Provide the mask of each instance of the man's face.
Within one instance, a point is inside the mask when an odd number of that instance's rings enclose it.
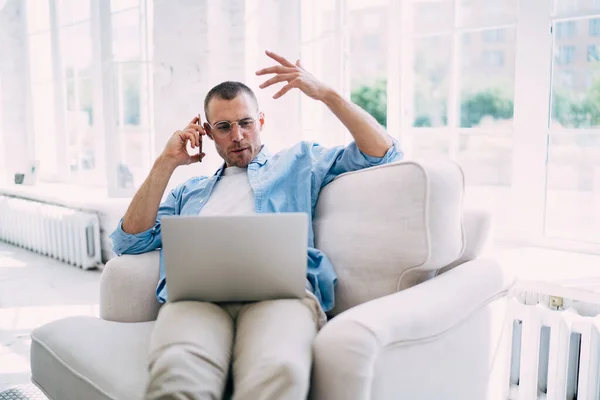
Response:
[[[231,100],[226,100],[216,97],[209,101],[207,117],[212,127],[210,136],[215,142],[215,146],[218,153],[223,159],[228,167],[234,166],[245,168],[255,157],[259,153],[261,146],[260,133],[264,124],[264,116],[257,109],[257,105],[249,95],[242,93]],[[236,123],[232,125],[229,134],[217,127],[223,126],[222,122]],[[248,128],[247,120],[240,126],[237,122],[248,118],[254,119],[254,123],[252,128]]]

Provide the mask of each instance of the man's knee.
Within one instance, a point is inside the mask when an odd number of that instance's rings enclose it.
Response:
[[[294,386],[305,385],[309,381],[310,373],[310,369],[297,360],[285,359],[278,362],[274,363],[274,377],[280,377],[281,381],[288,386]]]
[[[190,344],[177,344],[167,346],[152,354],[150,360],[150,379],[146,391],[146,398],[154,400],[163,399],[220,399],[224,389],[228,371],[228,364],[220,365],[212,361],[200,347]]]
[[[251,382],[277,382],[276,386],[283,391],[290,389],[307,387],[310,377],[310,366],[300,360],[296,360],[289,357],[282,358],[276,357],[270,359],[266,359],[254,366],[251,373],[246,379]]]
[[[167,303],[161,310],[152,333],[150,343],[150,353],[155,352],[172,345],[189,344],[204,348],[205,352],[219,359],[225,356],[228,363],[234,331],[233,320],[229,314],[221,308],[213,304],[197,302],[178,302],[176,303]]]

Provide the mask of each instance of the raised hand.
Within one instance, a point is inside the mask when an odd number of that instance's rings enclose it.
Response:
[[[189,142],[192,149],[198,147],[201,151],[202,135],[207,135],[204,129],[200,124],[200,117],[196,115],[184,129],[174,132],[172,136],[167,143],[161,156],[174,162],[175,166],[188,165],[195,162],[199,162],[206,154],[201,152],[198,154],[190,155],[187,150],[187,143]]]
[[[257,75],[277,74],[263,83],[259,87],[263,89],[280,82],[287,82],[287,84],[272,97],[276,99],[282,96],[293,88],[297,88],[310,97],[316,100],[323,100],[328,91],[331,90],[328,86],[316,79],[312,74],[305,70],[299,60],[294,64],[277,54],[266,50],[266,55],[280,64],[278,65],[264,68],[256,72]]]

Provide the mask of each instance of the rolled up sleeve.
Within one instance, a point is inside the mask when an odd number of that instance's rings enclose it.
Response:
[[[376,157],[368,155],[359,150],[357,146],[353,143],[356,148],[364,158],[367,164],[367,167],[369,167],[386,164],[392,162],[401,160],[403,157],[403,152],[401,151],[399,143],[396,139],[392,138],[393,143],[391,147],[387,150],[386,154],[382,157]]]
[[[155,250],[162,247],[161,228],[160,219],[166,215],[174,215],[179,214],[180,202],[182,188],[181,186],[171,191],[165,200],[160,206],[157,214],[157,218],[154,226],[147,230],[139,233],[133,234],[125,232],[122,227],[123,219],[121,219],[116,229],[111,233],[110,238],[112,239],[113,251],[116,255],[129,254],[139,254]]]
[[[355,171],[366,168],[385,164],[401,160],[403,155],[397,140],[392,138],[393,143],[386,153],[383,157],[376,157],[368,155],[362,152],[354,142],[345,147],[325,148],[314,144],[311,149],[311,155],[313,159],[313,175],[316,181],[322,187],[328,184],[339,175],[348,172]]]

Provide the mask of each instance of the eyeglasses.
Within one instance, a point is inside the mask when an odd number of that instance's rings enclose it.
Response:
[[[256,119],[252,117],[246,117],[236,121],[231,122],[229,121],[221,121],[217,122],[213,125],[207,123],[210,129],[214,135],[224,138],[230,135],[233,129],[233,125],[237,124],[243,133],[247,133],[252,132],[255,128],[256,123]]]

